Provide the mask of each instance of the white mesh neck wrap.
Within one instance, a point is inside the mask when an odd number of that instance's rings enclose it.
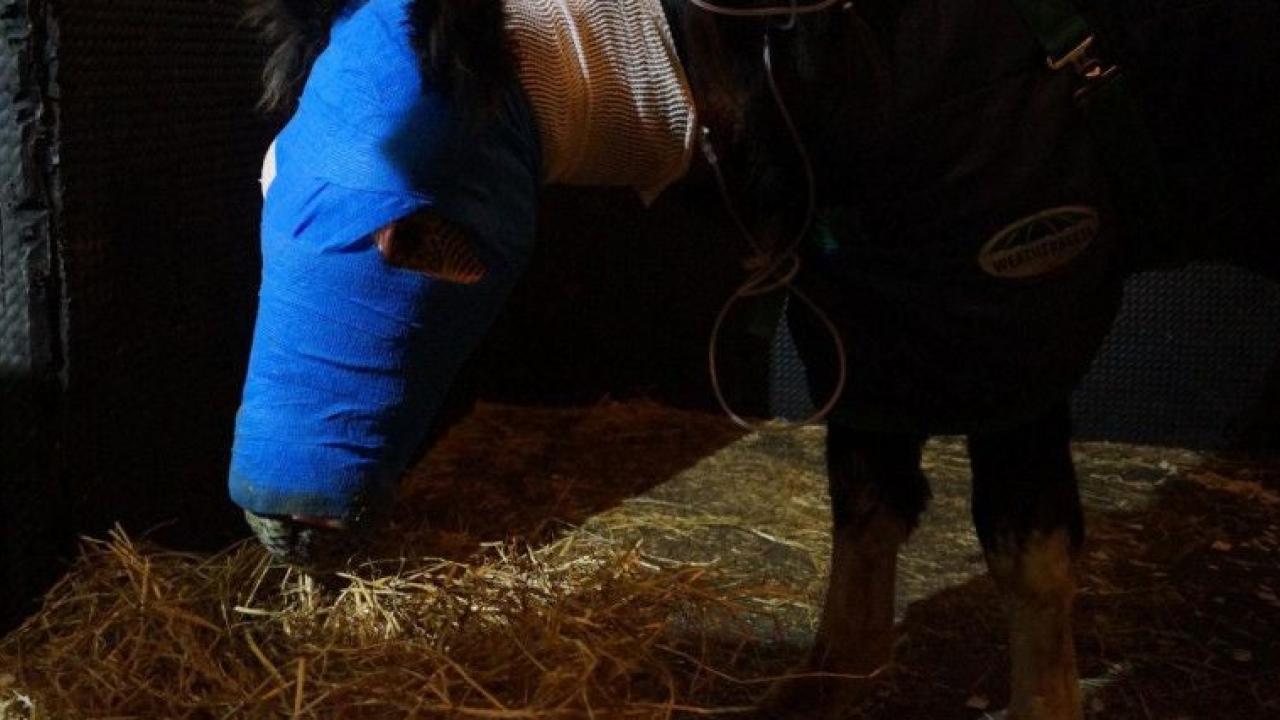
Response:
[[[647,203],[687,171],[696,137],[697,121],[689,86],[681,66],[659,0],[504,0],[508,32],[514,43],[521,80],[536,115],[541,140],[545,182],[578,185],[620,185],[635,187]]]

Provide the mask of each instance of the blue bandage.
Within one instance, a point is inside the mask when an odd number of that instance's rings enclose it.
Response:
[[[253,347],[237,425],[229,481],[232,500],[254,513],[347,518],[367,499],[391,490],[423,439],[453,377],[497,315],[531,250],[539,169],[536,127],[521,89],[512,87],[498,116],[481,129],[462,131],[448,102],[423,78],[407,35],[407,0],[370,0],[335,23],[328,48],[316,61],[296,114],[276,140],[276,176],[265,199],[262,223],[263,274]],[[466,231],[487,271],[478,285],[456,285],[388,265],[374,244],[373,231],[427,206]]]

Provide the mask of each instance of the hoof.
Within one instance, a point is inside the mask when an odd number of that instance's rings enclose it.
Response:
[[[276,560],[314,575],[328,575],[346,568],[353,557],[360,555],[367,547],[372,528],[367,524],[346,528],[306,522],[284,516],[259,515],[245,510],[246,520],[260,542]]]

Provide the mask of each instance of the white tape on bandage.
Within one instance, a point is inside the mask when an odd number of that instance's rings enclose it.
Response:
[[[264,199],[276,176],[277,171],[276,166],[276,144],[273,140],[265,155],[261,171],[260,182]]]

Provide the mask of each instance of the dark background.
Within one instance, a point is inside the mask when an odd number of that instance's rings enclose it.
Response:
[[[4,303],[0,311],[0,439],[3,443],[0,494],[0,627],[15,620],[58,573],[80,534],[100,535],[114,523],[184,548],[211,549],[247,533],[224,493],[224,475],[256,301],[259,162],[275,123],[253,111],[264,52],[240,21],[240,0],[7,0],[0,3],[4,49],[0,57],[0,261]],[[714,411],[706,371],[706,343],[715,313],[740,278],[735,244],[714,187],[699,172],[646,212],[629,191],[551,189],[542,205],[539,254],[505,314],[460,383],[460,395],[531,404],[593,403],[605,398],[643,397]],[[1083,436],[1225,448],[1243,443],[1275,448],[1279,424],[1280,291],[1241,270],[1193,268],[1136,278],[1110,343],[1076,398],[1077,423]],[[804,410],[796,376],[775,371],[774,404]]]

